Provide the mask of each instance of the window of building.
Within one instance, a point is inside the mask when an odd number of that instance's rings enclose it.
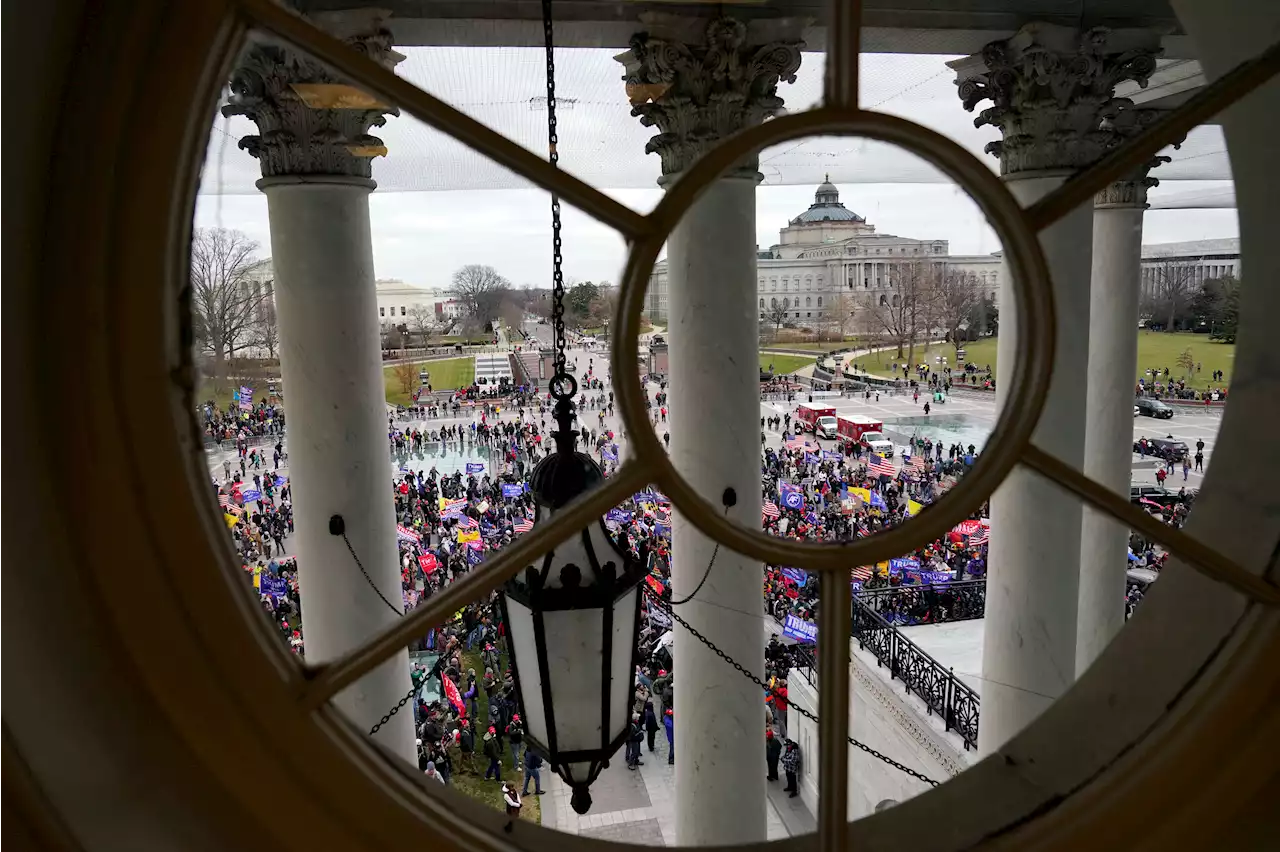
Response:
[[[762,298],[760,299],[759,300],[759,307],[763,309],[765,306],[765,302],[763,298]]]
[[[810,318],[812,315],[812,313],[810,312],[806,312],[806,318]]]
[[[818,307],[822,307],[823,303],[823,298],[819,295],[817,298],[817,305]]]
[[[891,301],[892,307],[900,307],[900,296],[897,294],[893,294]]]
[[[385,317],[386,313],[386,311],[385,307],[380,307],[379,309],[379,313],[380,317]]]
[[[879,298],[879,306],[887,306],[888,304],[887,295],[881,294]]]
[[[790,307],[790,302],[789,298],[784,298],[782,304],[784,309],[786,309]]]
[[[800,312],[796,311],[794,315],[796,319],[799,319],[800,317]]]
[[[805,299],[805,306],[807,307],[811,307],[811,302],[812,302],[811,298],[806,296]]]
[[[401,306],[400,311],[400,315],[402,316],[406,316],[407,309],[405,306]]]
[[[770,301],[770,307],[772,308],[776,308],[778,303],[776,298],[771,298]]]

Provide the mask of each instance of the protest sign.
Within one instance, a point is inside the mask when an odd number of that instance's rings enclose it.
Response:
[[[792,614],[788,614],[783,625],[783,634],[803,642],[816,642],[818,626],[813,622],[803,620]]]

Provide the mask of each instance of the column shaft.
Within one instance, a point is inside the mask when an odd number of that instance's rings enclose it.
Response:
[[[340,537],[329,534],[329,517],[341,514],[352,547],[381,593],[400,609],[401,593],[379,336],[369,215],[370,179],[336,177],[268,178],[259,184],[267,194],[284,390],[286,399],[291,478],[307,661],[321,664],[351,650],[399,618],[370,587]],[[404,696],[410,685],[407,651],[401,651],[334,700],[358,728],[366,731]],[[411,712],[401,712],[382,727],[376,739],[402,757],[416,763]]]
[[[755,177],[718,180],[688,211],[669,239],[671,446],[672,462],[698,493],[718,508],[725,488],[733,487],[738,500],[729,515],[742,524],[758,525],[761,505],[758,464],[759,440],[758,322],[754,296]],[[766,835],[762,697],[759,689],[678,625],[675,647],[677,838],[680,845],[738,844],[764,841]],[[725,653],[757,675],[763,675],[762,564],[721,548],[707,582],[694,599],[681,607],[679,613]],[[706,571],[716,545],[677,513],[673,530],[673,594],[678,600],[692,593]]]
[[[1137,331],[1143,210],[1141,206],[1119,206],[1096,209],[1094,215],[1087,396],[1085,473],[1116,492],[1126,494],[1132,471],[1132,410],[1137,360]],[[1124,624],[1124,603],[1127,529],[1104,513],[1085,507],[1082,526],[1076,674],[1080,674],[1093,662]]]
[[[982,754],[995,750],[1034,719],[1074,681],[1081,512],[1079,499],[1034,473],[1017,467],[994,494],[991,503],[992,528],[984,635],[982,706],[979,747]],[[1086,399],[1083,378],[1088,370],[1090,261],[1092,206],[1078,209],[1040,234],[1050,272],[1057,315],[1054,371],[1045,408],[1034,434],[1036,444],[1075,468],[1083,467]],[[1025,207],[1063,182],[1061,177],[1032,177],[1009,180],[1010,190]],[[1018,330],[1012,310],[1001,313],[998,354],[999,364],[1014,364]],[[1002,305],[1014,305],[1016,297],[1011,281],[1003,282]],[[1007,382],[997,382],[997,407],[1007,406]]]

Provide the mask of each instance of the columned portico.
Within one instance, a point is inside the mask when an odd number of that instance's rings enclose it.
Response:
[[[1137,327],[1139,311],[1142,233],[1148,189],[1159,182],[1148,174],[1149,169],[1170,158],[1156,158],[1130,179],[1113,184],[1095,198],[1085,450],[1084,473],[1120,494],[1127,494],[1132,472],[1132,410],[1137,359]],[[1127,529],[1113,518],[1090,507],[1083,508],[1076,669],[1077,677],[1089,667],[1124,624]],[[1160,110],[1125,107],[1103,125],[1116,134],[1112,144],[1120,145],[1159,117]]]
[[[983,754],[996,750],[1033,720],[1074,681],[1082,508],[1078,499],[1030,471],[1015,469],[991,498],[992,533],[984,637],[982,722],[978,747]],[[1160,39],[1147,31],[1076,30],[1052,25],[1028,25],[1010,39],[990,44],[979,54],[952,62],[964,107],[971,110],[984,99],[994,102],[974,123],[999,127],[1003,139],[989,144],[986,151],[1000,157],[1002,173],[1016,199],[1028,206],[1104,155],[1111,133],[1100,126],[1114,110],[1113,88],[1124,79],[1144,80],[1154,69]],[[1084,380],[1089,366],[1092,206],[1079,208],[1040,234],[1055,297],[1056,323],[1055,367],[1044,410],[1034,434],[1036,444],[1077,469],[1084,469],[1086,393]],[[1002,312],[998,361],[1007,366],[1015,361],[1017,330],[1012,310]],[[1017,296],[1008,275],[1002,285],[1001,304],[1013,305]],[[1009,405],[1006,380],[997,384],[997,406]]]
[[[276,45],[253,45],[232,74],[232,98],[223,113],[245,115],[257,124],[260,135],[246,136],[240,144],[260,161],[263,177],[257,186],[267,195],[288,431],[300,585],[308,663],[325,663],[355,648],[399,617],[367,582],[341,537],[330,533],[330,517],[341,515],[350,544],[377,589],[400,610],[401,593],[386,425],[369,211],[372,156],[385,152],[380,139],[367,133],[393,111],[350,86],[310,59]],[[407,651],[402,651],[334,699],[358,730],[368,731],[410,688]],[[391,49],[391,35],[375,12],[361,11],[318,16],[315,22],[389,68],[401,57]],[[375,738],[406,760],[416,763],[412,713],[402,712],[383,725]]]
[[[668,241],[671,453],[676,468],[703,497],[718,507],[726,489],[733,489],[737,503],[727,512],[733,520],[752,527],[760,524],[758,346],[755,193],[760,177],[755,156],[708,189],[672,232]],[[659,130],[646,149],[661,156],[664,186],[721,140],[778,112],[784,103],[776,94],[778,80],[793,81],[801,60],[800,22],[689,19],[655,14],[642,17],[647,32],[632,39],[632,50],[620,56],[635,116]],[[761,737],[763,718],[760,690],[678,625],[675,652],[675,735],[678,844],[683,845],[740,844],[766,840],[765,764]],[[763,673],[762,564],[721,548],[707,581],[694,598],[679,608],[680,615],[728,655],[759,676]],[[715,544],[677,513],[673,525],[673,593],[678,601],[694,593],[715,551]]]

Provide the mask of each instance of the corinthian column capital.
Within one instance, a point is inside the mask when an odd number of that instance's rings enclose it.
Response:
[[[1113,183],[1095,196],[1095,208],[1137,207],[1147,208],[1147,190],[1159,185],[1159,179],[1149,175],[1150,170],[1172,160],[1167,156],[1154,156],[1126,179]],[[1101,129],[1110,133],[1109,148],[1119,147],[1159,119],[1163,110],[1136,107],[1127,98],[1122,100],[1113,113],[1104,118]],[[1175,148],[1180,146],[1182,138],[1173,144]]]
[[[371,159],[387,152],[381,139],[368,133],[370,128],[384,126],[386,114],[399,115],[398,110],[356,87],[310,57],[278,44],[252,43],[231,74],[229,102],[221,108],[223,116],[244,115],[256,123],[259,133],[243,137],[238,145],[259,160],[264,178],[291,176],[335,176],[371,179]],[[390,70],[405,57],[392,49],[392,33],[382,25],[387,13],[370,8],[346,12],[322,13],[311,17],[314,23]]]
[[[615,58],[625,66],[624,78],[634,117],[638,116],[644,126],[656,126],[659,131],[646,145],[646,153],[659,153],[664,177],[679,173],[724,138],[782,112],[784,101],[776,94],[779,81],[794,82],[801,60],[803,20],[796,19],[757,20],[747,23],[731,18],[691,18],[648,12],[640,17],[647,30],[632,37],[629,50]],[[754,175],[757,157],[741,168]]]
[[[948,63],[956,71],[960,97],[966,110],[972,111],[978,103],[989,99],[993,105],[979,113],[974,126],[990,125],[1001,129],[1003,139],[987,144],[985,151],[1000,158],[1002,174],[1080,169],[1098,160],[1114,141],[1114,133],[1102,127],[1104,118],[1115,113],[1121,101],[1114,97],[1114,87],[1123,80],[1133,80],[1144,87],[1161,52],[1158,34],[1145,30],[1113,30],[1098,28],[1083,32],[1055,25],[1030,24],[1008,39],[990,43],[978,54]]]

